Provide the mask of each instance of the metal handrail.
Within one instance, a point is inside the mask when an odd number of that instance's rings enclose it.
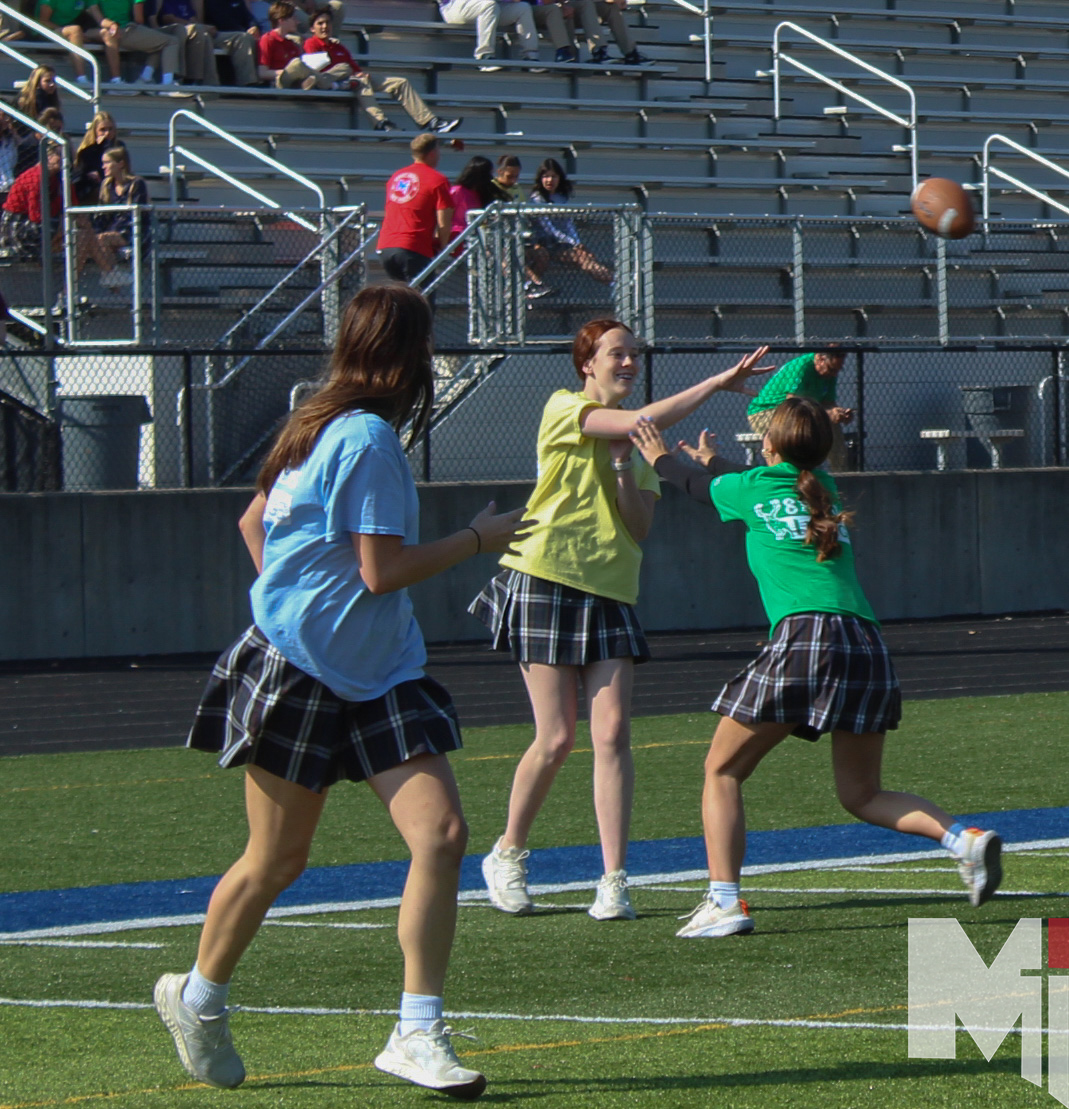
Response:
[[[915,93],[909,85],[827,40],[792,22],[784,21],[777,26],[774,33],[773,52],[774,118],[780,120],[780,66],[781,60],[860,103],[909,131],[909,142],[906,147],[910,155],[912,187],[916,189],[918,182],[917,106]],[[907,119],[885,108],[808,65],[782,52],[780,43],[781,33],[785,30],[793,31],[905,92],[910,100],[910,115]]]
[[[481,210],[471,210],[469,216],[473,215],[466,227],[457,237],[449,242],[447,250],[442,251],[431,259],[423,270],[413,279],[412,284],[420,289],[426,295],[432,293],[448,275],[452,273],[464,260],[474,244],[475,230],[481,227],[493,214],[504,208],[504,202],[496,201]],[[425,280],[440,267],[440,272],[424,285]]]
[[[709,6],[709,0],[703,0],[700,7],[685,0],[670,0],[675,4],[693,13],[701,16],[703,21],[703,32],[701,36],[691,35],[691,41],[703,41],[704,47],[705,81],[707,85],[711,83],[712,77],[711,69],[712,65],[712,28],[713,16]]]
[[[95,112],[99,106],[100,94],[100,79],[98,62],[91,53],[71,43],[61,35],[49,28],[24,15],[15,8],[0,2],[0,13],[18,22],[36,34],[49,40],[88,62],[92,72],[92,94],[84,88],[57,75],[56,80],[57,84],[77,97],[91,102]],[[0,52],[33,70],[41,63],[28,57],[1,40],[0,39]]]
[[[1064,213],[1069,214],[1069,206],[1056,200],[1044,191],[1036,188],[1005,172],[994,167],[990,162],[990,148],[992,143],[1000,142],[1060,175],[1069,179],[1069,170],[1055,163],[1001,134],[992,134],[985,140],[982,157],[983,193],[983,221],[984,231],[988,231],[990,202],[990,177],[994,175]]]
[[[258,200],[267,207],[282,211],[283,205],[229,174],[211,162],[202,158],[187,148],[176,144],[177,121],[182,117],[186,118],[313,192],[318,200],[317,208],[324,211],[327,207],[325,196],[317,184],[275,159],[261,152],[200,115],[187,109],[180,109],[173,113],[169,125],[169,166],[171,203],[177,204],[177,172],[176,153],[184,156],[246,194]],[[293,212],[286,212],[287,216],[308,230],[317,232],[321,229]]]

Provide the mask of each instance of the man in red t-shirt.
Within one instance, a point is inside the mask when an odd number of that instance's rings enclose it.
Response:
[[[438,138],[433,134],[423,133],[415,137],[409,145],[415,162],[393,174],[387,183],[384,216],[378,240],[378,252],[387,274],[397,280],[410,282],[449,241],[453,207],[448,179],[436,170],[439,158]]]
[[[262,79],[273,80],[278,88],[290,88],[298,86],[306,90],[313,88],[330,89],[334,87],[334,79],[304,64],[300,44],[289,37],[296,32],[295,6],[288,0],[276,0],[267,11],[272,30],[259,39],[259,75]]]
[[[338,87],[351,87],[356,93],[361,105],[374,122],[374,129],[380,131],[397,130],[376,102],[375,93],[381,92],[398,101],[421,130],[443,134],[453,131],[463,120],[436,117],[406,78],[394,76],[382,78],[374,77],[362,68],[346,47],[336,38],[332,37],[333,12],[327,7],[316,10],[311,25],[313,35],[305,40],[303,48],[305,55],[324,53],[329,57],[329,65],[321,71],[336,82]]]

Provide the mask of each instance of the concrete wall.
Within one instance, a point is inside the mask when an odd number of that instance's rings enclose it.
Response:
[[[189,492],[157,492],[0,495],[0,660],[212,651],[223,648],[249,621],[247,593],[253,574],[235,524],[249,497],[249,490],[201,490]],[[1069,470],[982,471],[870,474],[842,478],[845,501],[858,512],[854,539],[859,575],[879,617],[892,619],[1069,609],[1069,577],[1064,564],[1069,545]],[[716,516],[668,488],[658,508],[654,534],[646,544],[639,611],[649,631],[763,625],[764,615],[744,558],[742,526],[721,524]],[[428,641],[481,639],[482,627],[464,611],[471,598],[495,570],[493,557],[483,555],[411,590]],[[522,505],[531,485],[517,483],[429,485],[421,489],[423,537],[432,539],[463,525],[493,498],[501,509]]]

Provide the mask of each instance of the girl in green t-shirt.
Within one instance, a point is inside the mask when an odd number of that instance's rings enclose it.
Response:
[[[641,373],[637,343],[630,329],[614,319],[597,319],[581,328],[573,346],[573,363],[582,386],[579,392],[557,391],[545,405],[538,441],[538,483],[524,511],[533,522],[530,532],[501,559],[502,570],[473,602],[470,611],[490,627],[496,649],[510,650],[521,668],[535,718],[535,739],[516,767],[505,830],[482,865],[492,905],[517,916],[534,911],[527,889],[526,844],[531,827],[574,743],[581,682],[589,715],[594,761],[594,802],[604,867],[590,915],[597,920],[636,918],[629,899],[625,869],[634,782],[630,740],[630,705],[634,662],[648,658],[648,647],[632,606],[637,596],[642,542],[649,530],[660,483],[641,459],[633,460],[629,433],[642,415],[665,428],[687,417],[719,389],[741,391],[746,378],[774,367],[757,365],[768,351],[761,347],[725,371],[637,410],[622,409]]]
[[[865,822],[940,841],[957,860],[973,906],[989,900],[1001,881],[1001,841],[994,832],[964,827],[934,803],[913,794],[888,791],[880,786],[884,732],[897,726],[902,711],[898,682],[877,623],[857,582],[847,530],[849,515],[840,509],[834,480],[818,471],[832,446],[832,424],[823,406],[808,398],[790,397],[777,407],[762,446],[766,465],[740,473],[726,473],[708,438],[685,452],[703,468],[689,466],[668,452],[656,427],[645,420],[630,437],[661,478],[679,486],[702,503],[715,505],[723,520],[741,520],[747,527],[747,554],[773,627],[770,641],[754,661],[726,685],[711,707],[722,714],[706,760],[702,812],[710,878],[709,892],[676,935],[687,938],[722,936],[753,931],[754,923],[738,889],[746,842],[741,786],[769,752],[791,733],[812,741],[831,731],[834,774],[839,799],[846,810]]]

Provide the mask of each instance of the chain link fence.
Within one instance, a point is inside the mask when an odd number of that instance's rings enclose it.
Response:
[[[328,364],[329,351],[317,346],[274,351],[198,349],[0,351],[0,416],[3,420],[4,487],[10,490],[172,488],[250,484],[275,432],[293,405],[314,388]],[[851,469],[874,471],[1003,466],[1058,466],[1066,463],[1067,442],[1065,350],[1054,343],[1005,346],[867,346],[844,343],[845,364],[838,381],[838,403],[855,411],[846,427]],[[534,478],[537,429],[546,399],[556,388],[580,389],[568,344],[491,348],[449,347],[436,353],[436,405],[432,426],[410,453],[413,471],[418,480],[445,482]],[[719,346],[647,345],[630,408],[676,392],[731,365],[751,347],[726,343]],[[668,435],[694,442],[705,427],[717,433],[721,454],[738,462],[753,461],[755,442],[747,418],[748,397],[721,392]],[[799,354],[797,346],[772,349],[768,360],[779,365]]]

